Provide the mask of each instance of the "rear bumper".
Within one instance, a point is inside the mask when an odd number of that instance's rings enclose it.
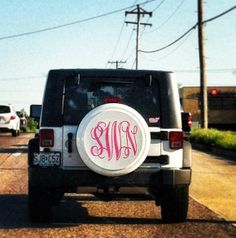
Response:
[[[0,132],[11,132],[14,128],[10,126],[3,126],[5,127],[0,127]]]
[[[140,168],[133,172],[129,174],[121,176],[115,177],[108,177],[97,174],[90,170],[64,170],[56,168],[33,168],[29,167],[29,177],[30,185],[34,186],[61,189],[65,191],[69,191],[74,190],[79,187],[86,187],[86,186],[99,188],[112,186],[119,187],[134,187],[161,188],[169,187],[186,186],[190,184],[191,180],[191,169],[179,169],[163,170],[159,170],[152,168]]]

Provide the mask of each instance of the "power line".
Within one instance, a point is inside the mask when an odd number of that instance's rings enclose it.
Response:
[[[46,80],[46,75],[40,75],[42,76],[38,75],[40,76],[30,76],[16,77],[1,78],[0,79],[1,81],[5,81],[18,80],[27,80],[32,79],[45,78]]]
[[[161,7],[161,5],[167,0],[162,0],[154,9],[153,11],[152,9],[152,14],[154,12]],[[147,27],[144,27],[140,35],[140,39],[141,39],[143,35],[146,28]],[[151,17],[149,16],[146,22],[147,25]]]
[[[164,26],[177,12],[181,6],[182,6],[185,1],[186,0],[182,0],[178,6],[176,8],[166,20],[157,27],[151,31],[145,33],[152,33]]]
[[[198,23],[197,23],[194,25],[183,34],[175,40],[167,45],[158,49],[154,50],[144,51],[146,50],[139,50],[139,52],[146,53],[155,53],[163,50],[167,48],[168,48],[176,43],[187,35],[193,30],[195,30],[198,25]],[[203,24],[205,24],[217,19],[234,10],[235,10],[236,6],[236,5],[231,8],[211,18],[204,21],[203,20]]]
[[[207,69],[206,71],[209,73],[219,73],[232,72],[236,71],[236,68],[221,68],[215,69],[211,68],[213,69]],[[199,69],[182,69],[178,70],[171,70],[178,73],[199,73]]]
[[[167,0],[162,0],[152,12],[154,12],[161,7],[161,5]]]
[[[171,55],[183,45],[189,38],[193,32],[193,31],[189,33],[191,34],[188,34],[186,38],[178,45],[168,53],[165,55],[158,58],[159,59],[152,60],[146,59],[153,62],[154,62],[165,59],[166,58],[170,56]]]
[[[203,23],[205,24],[212,21],[217,19],[232,11],[236,9],[236,5],[227,10],[211,18],[204,21]]]
[[[118,47],[118,45],[120,41],[121,37],[124,27],[125,24],[123,23],[119,34],[118,37],[118,38],[115,45],[114,49],[110,58],[111,60],[113,58],[116,51]],[[106,68],[108,66],[108,62],[107,61]]]
[[[1,94],[2,94],[6,93],[4,94],[15,93],[13,94],[18,93],[24,93],[24,95],[27,91],[27,93],[31,93],[35,94],[35,93],[40,91],[40,94],[44,89],[44,87],[41,87],[40,90],[38,86],[37,88],[31,89],[17,90],[7,90],[1,89]]]
[[[139,50],[140,52],[145,53],[153,53],[164,50],[164,49],[168,48],[176,43],[187,35],[194,29],[196,28],[198,24],[196,23],[195,25],[188,30],[182,35],[178,38],[169,44],[161,48],[155,50],[145,51],[143,50]]]
[[[232,72],[236,71],[236,68],[213,68],[205,70],[209,73],[223,73]],[[13,77],[5,78],[0,78],[1,82],[3,79],[4,81],[11,80],[22,80],[36,78],[41,78],[46,79],[46,76],[20,76],[22,77],[18,77],[14,78]],[[173,69],[171,70],[177,73],[198,73],[199,71],[199,69]],[[1,93],[18,92],[25,92],[25,90],[9,90],[5,91],[5,88],[3,92],[2,90]],[[134,61],[135,63],[135,60]]]
[[[124,58],[125,54],[126,54],[130,44],[134,31],[131,31],[131,33],[126,46],[122,55],[122,61]],[[127,57],[126,61],[128,61],[128,60],[130,57],[131,56]],[[132,53],[133,55],[133,52]]]
[[[80,20],[78,20],[71,22],[55,26],[45,28],[37,30],[11,35],[0,37],[0,41],[10,39],[22,37],[35,34],[56,30],[62,28],[68,27],[74,25],[83,23],[107,16],[121,12],[122,12],[130,8],[136,6],[134,5],[131,6],[116,10],[105,13],[95,16],[87,18]],[[138,4],[141,5],[142,5],[156,1],[157,0],[148,0]]]
[[[134,68],[135,65],[136,59],[134,59],[131,69],[135,69]]]

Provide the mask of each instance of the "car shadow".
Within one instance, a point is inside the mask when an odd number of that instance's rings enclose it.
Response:
[[[53,210],[53,223],[38,224],[34,224],[30,223],[28,216],[27,198],[27,194],[14,195],[7,194],[5,195],[0,195],[0,209],[1,213],[0,220],[0,229],[32,228],[55,228],[77,226],[81,224],[124,224],[128,225],[137,224],[146,225],[163,224],[163,221],[159,218],[155,219],[151,218],[120,217],[106,216],[108,217],[98,216],[90,216],[86,207],[83,207],[83,202],[72,200],[66,201],[61,203],[59,207],[55,207]],[[236,223],[236,221],[232,221],[228,222],[222,219],[217,218],[205,219],[187,219],[186,224],[200,223],[221,224],[227,224]]]
[[[27,153],[28,152],[28,148],[0,148],[0,153],[6,153],[10,154],[19,153]]]
[[[83,203],[79,202],[76,200],[67,200],[60,203],[60,205],[53,208],[53,222],[51,223],[39,224],[31,223],[28,216],[27,195],[14,195],[0,195],[0,209],[1,213],[0,220],[0,229],[5,229],[28,228],[38,228],[53,227],[51,228],[77,226],[81,224],[153,224],[162,223],[161,219],[138,218],[120,217],[114,217],[90,216],[86,207],[83,207]]]
[[[12,146],[19,147],[28,147],[28,144],[15,144]]]

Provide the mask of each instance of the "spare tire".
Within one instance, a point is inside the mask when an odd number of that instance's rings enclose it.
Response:
[[[150,134],[148,126],[144,119],[137,111],[130,107],[122,104],[110,103],[97,107],[89,112],[82,120],[78,128],[76,138],[76,143],[78,151],[82,160],[90,169],[99,174],[107,176],[118,176],[127,174],[138,168],[143,162],[148,154],[150,143]]]

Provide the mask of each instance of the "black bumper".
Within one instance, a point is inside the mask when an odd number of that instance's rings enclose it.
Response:
[[[92,171],[88,170],[64,170],[56,168],[33,168],[29,167],[29,179],[30,185],[35,186],[53,188],[61,188],[65,190],[65,191],[69,191],[81,186],[98,187],[105,187],[112,186],[123,187],[121,186],[130,187],[138,187],[159,188],[183,186],[189,185],[191,181],[191,169],[171,169],[165,170],[149,169],[140,168],[133,172],[129,174],[121,176],[115,177],[108,177],[97,174]]]
[[[0,128],[0,132],[7,133],[8,132],[12,132],[13,130],[14,129],[4,128]]]

